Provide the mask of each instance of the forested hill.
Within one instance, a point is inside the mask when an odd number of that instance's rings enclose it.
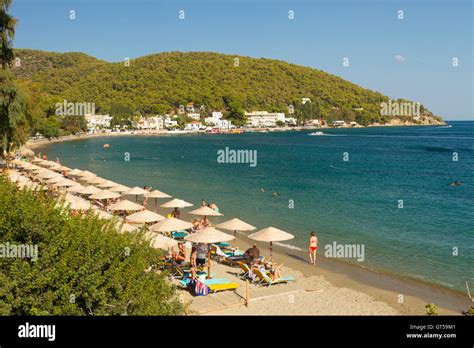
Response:
[[[193,52],[187,53],[173,52],[156,54],[130,60],[129,67],[124,62],[110,63],[99,60],[82,53],[55,53],[24,49],[16,49],[15,53],[20,59],[20,64],[13,70],[19,79],[36,82],[46,94],[71,101],[94,102],[99,112],[109,112],[113,104],[123,105],[133,111],[144,114],[165,113],[186,102],[193,101],[198,105],[205,105],[207,110],[223,110],[231,106],[240,108],[248,111],[257,110],[280,111],[287,112],[287,106],[300,102],[302,97],[310,98],[314,102],[318,102],[322,117],[328,115],[335,110],[345,109],[350,110],[358,109],[371,118],[376,118],[380,112],[380,103],[389,99],[385,95],[369,90],[322,71],[281,61],[261,58],[254,58],[205,52]],[[424,113],[429,112],[422,107]]]

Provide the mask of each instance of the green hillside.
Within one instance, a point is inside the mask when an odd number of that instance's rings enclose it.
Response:
[[[288,112],[287,105],[297,105],[303,97],[311,98],[319,107],[321,117],[327,118],[348,109],[351,118],[368,121],[380,121],[380,103],[389,99],[380,93],[363,88],[338,77],[319,70],[270,59],[244,57],[205,52],[194,52],[186,53],[174,52],[155,54],[131,60],[129,66],[125,66],[124,62],[110,63],[99,60],[81,53],[55,53],[23,49],[19,49],[14,52],[21,60],[21,65],[13,70],[17,77],[35,83],[43,93],[73,102],[94,102],[99,113],[110,112],[114,104],[124,106],[134,113],[149,114],[172,112],[176,107],[189,101],[193,101],[198,105],[205,105],[207,111],[235,108],[248,111],[261,110]],[[354,112],[358,107],[365,110]],[[423,114],[429,112],[422,107]],[[236,57],[239,61],[236,67]]]

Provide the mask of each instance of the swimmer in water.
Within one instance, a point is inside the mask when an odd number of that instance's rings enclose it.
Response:
[[[261,187],[260,192],[264,193],[266,191],[264,190],[266,189],[262,188]]]
[[[275,191],[274,193],[273,191],[273,196],[275,197],[279,196],[279,193]]]
[[[461,186],[462,182],[456,180],[456,181],[453,182],[448,185],[450,186]]]

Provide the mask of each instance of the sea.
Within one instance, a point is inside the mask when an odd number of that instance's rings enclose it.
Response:
[[[37,150],[67,166],[93,172],[100,176],[128,186],[149,186],[199,206],[202,200],[216,203],[224,217],[211,218],[215,224],[236,216],[260,229],[272,226],[293,234],[295,238],[281,243],[285,248],[307,250],[310,232],[315,231],[319,239],[319,253],[324,255],[332,245],[364,246],[363,260],[344,253],[342,260],[365,267],[420,280],[464,292],[467,284],[474,293],[474,122],[452,122],[445,126],[394,127],[376,127],[349,129],[322,129],[323,135],[310,135],[311,131],[249,132],[242,134],[193,134],[170,136],[122,136],[98,137],[75,141],[51,144]],[[244,155],[240,161],[227,157],[219,159],[219,153],[248,150],[239,154],[256,155],[252,164]]]

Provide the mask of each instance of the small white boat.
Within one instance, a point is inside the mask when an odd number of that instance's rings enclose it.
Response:
[[[316,132],[311,133],[308,135],[315,136],[320,136],[325,135],[324,133],[320,131],[316,131]]]

